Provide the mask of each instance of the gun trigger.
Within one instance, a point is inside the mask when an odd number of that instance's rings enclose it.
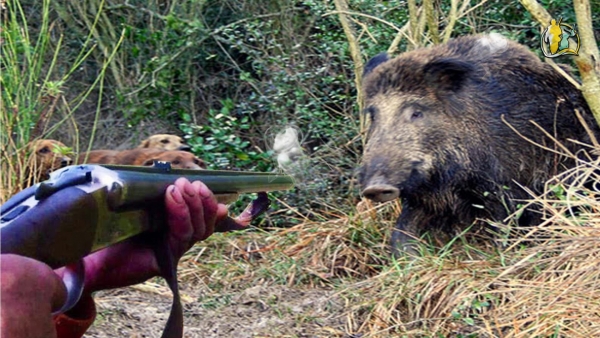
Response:
[[[35,192],[35,200],[41,200],[50,196],[56,192],[62,189],[73,186],[88,183],[92,181],[92,175],[91,171],[81,172],[71,172],[65,171],[54,183],[50,180],[41,183]]]
[[[67,290],[67,299],[65,303],[60,309],[51,315],[55,315],[66,312],[74,307],[80,299],[83,292],[84,285],[85,269],[83,258],[76,263],[64,267],[63,282]]]

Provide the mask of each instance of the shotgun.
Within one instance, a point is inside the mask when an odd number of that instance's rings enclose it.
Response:
[[[222,204],[237,200],[239,194],[285,190],[293,188],[293,180],[290,176],[269,173],[226,171],[172,169],[169,162],[157,162],[151,167],[107,165],[73,165],[52,172],[48,180],[27,188],[13,196],[0,207],[0,253],[11,253],[29,257],[43,262],[54,268],[77,264],[88,254],[145,232],[156,232],[167,227],[164,197],[167,187],[180,177],[185,177],[191,181],[199,180],[206,184]],[[82,271],[75,271],[76,286],[67,286],[72,303],[64,306],[61,311],[66,311],[65,307],[74,305],[80,297],[83,285]]]
[[[39,260],[54,268],[64,266],[90,253],[146,231],[155,231],[165,226],[164,195],[167,187],[180,177],[185,177],[191,181],[200,180],[215,194],[220,203],[234,202],[239,194],[292,189],[293,181],[290,176],[267,173],[228,171],[171,169],[168,162],[160,162],[153,167],[104,165],[77,165],[65,167],[51,173],[49,180],[39,183],[16,194],[0,207],[0,253],[14,253]]]

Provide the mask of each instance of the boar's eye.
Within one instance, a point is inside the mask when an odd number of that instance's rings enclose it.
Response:
[[[411,120],[414,120],[419,119],[423,117],[423,115],[422,111],[418,110],[414,110],[412,113],[411,118]]]
[[[424,106],[420,104],[414,104],[414,103],[406,106],[402,108],[402,110],[401,114],[402,114],[404,120],[408,122],[413,122],[421,119],[424,118],[427,107]]]

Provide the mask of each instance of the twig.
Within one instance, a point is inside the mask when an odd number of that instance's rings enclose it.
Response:
[[[581,90],[581,84],[564,70],[564,69],[559,66],[550,58],[546,58],[546,62],[551,66],[559,73],[564,77],[579,90]]]
[[[448,15],[448,23],[444,31],[444,36],[442,41],[443,43],[447,42],[450,38],[454,27],[457,20],[458,2],[460,0],[451,0],[451,6],[450,11]]]
[[[575,156],[567,149],[568,154],[562,153],[558,151],[555,149],[550,148],[532,140],[521,133],[509,123],[507,122],[505,118],[502,114],[501,118],[504,123],[518,135],[530,143],[541,148],[559,155],[564,156],[570,155],[571,156]],[[533,121],[529,121],[532,123],[543,131],[548,136],[554,140],[556,140],[554,138],[536,123]],[[560,145],[562,149],[565,146],[561,145]]]
[[[368,18],[382,23],[394,29],[399,32],[401,31],[401,28],[398,28],[397,26],[390,22],[371,15],[366,14],[358,12],[354,12],[346,10],[335,10],[337,11],[333,11],[323,14],[322,17],[323,17],[336,14],[343,14],[355,16],[360,16]]]
[[[399,44],[402,39],[402,37],[406,37],[410,42],[414,44],[409,34],[406,33],[410,26],[410,22],[407,22],[400,30],[396,35],[390,46],[387,51],[388,54],[392,54],[396,52]]]
[[[600,149],[600,145],[596,137],[585,120],[583,118],[579,109],[574,109],[575,113],[578,119],[588,134],[594,147],[596,150]]]
[[[419,43],[418,38],[419,38],[418,29],[418,19],[419,15],[416,4],[416,0],[407,0],[408,4],[409,15],[410,31],[410,40],[412,44],[413,49],[418,47]]]
[[[438,24],[436,12],[433,2],[433,0],[423,0],[423,7],[425,11],[425,16],[431,39],[435,45],[440,44],[440,36],[438,28]]]

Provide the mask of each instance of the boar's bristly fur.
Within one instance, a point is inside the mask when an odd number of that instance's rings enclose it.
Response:
[[[457,38],[443,45],[411,51],[392,59],[380,54],[368,62],[364,76],[365,112],[371,120],[359,175],[365,197],[379,202],[401,197],[402,211],[392,235],[392,247],[395,251],[412,250],[410,241],[429,230],[440,229],[451,234],[457,227],[463,228],[480,219],[502,220],[515,210],[517,204],[532,197],[520,186],[526,187],[537,193],[542,193],[545,182],[553,176],[575,165],[575,159],[544,149],[540,145],[564,153],[554,140],[543,133],[539,126],[574,154],[582,147],[569,139],[590,143],[590,137],[576,116],[575,109],[580,112],[596,137],[600,134],[599,130],[580,92],[561,75],[523,46],[493,34]],[[518,219],[519,225],[532,225],[540,220],[537,212],[529,210]]]

